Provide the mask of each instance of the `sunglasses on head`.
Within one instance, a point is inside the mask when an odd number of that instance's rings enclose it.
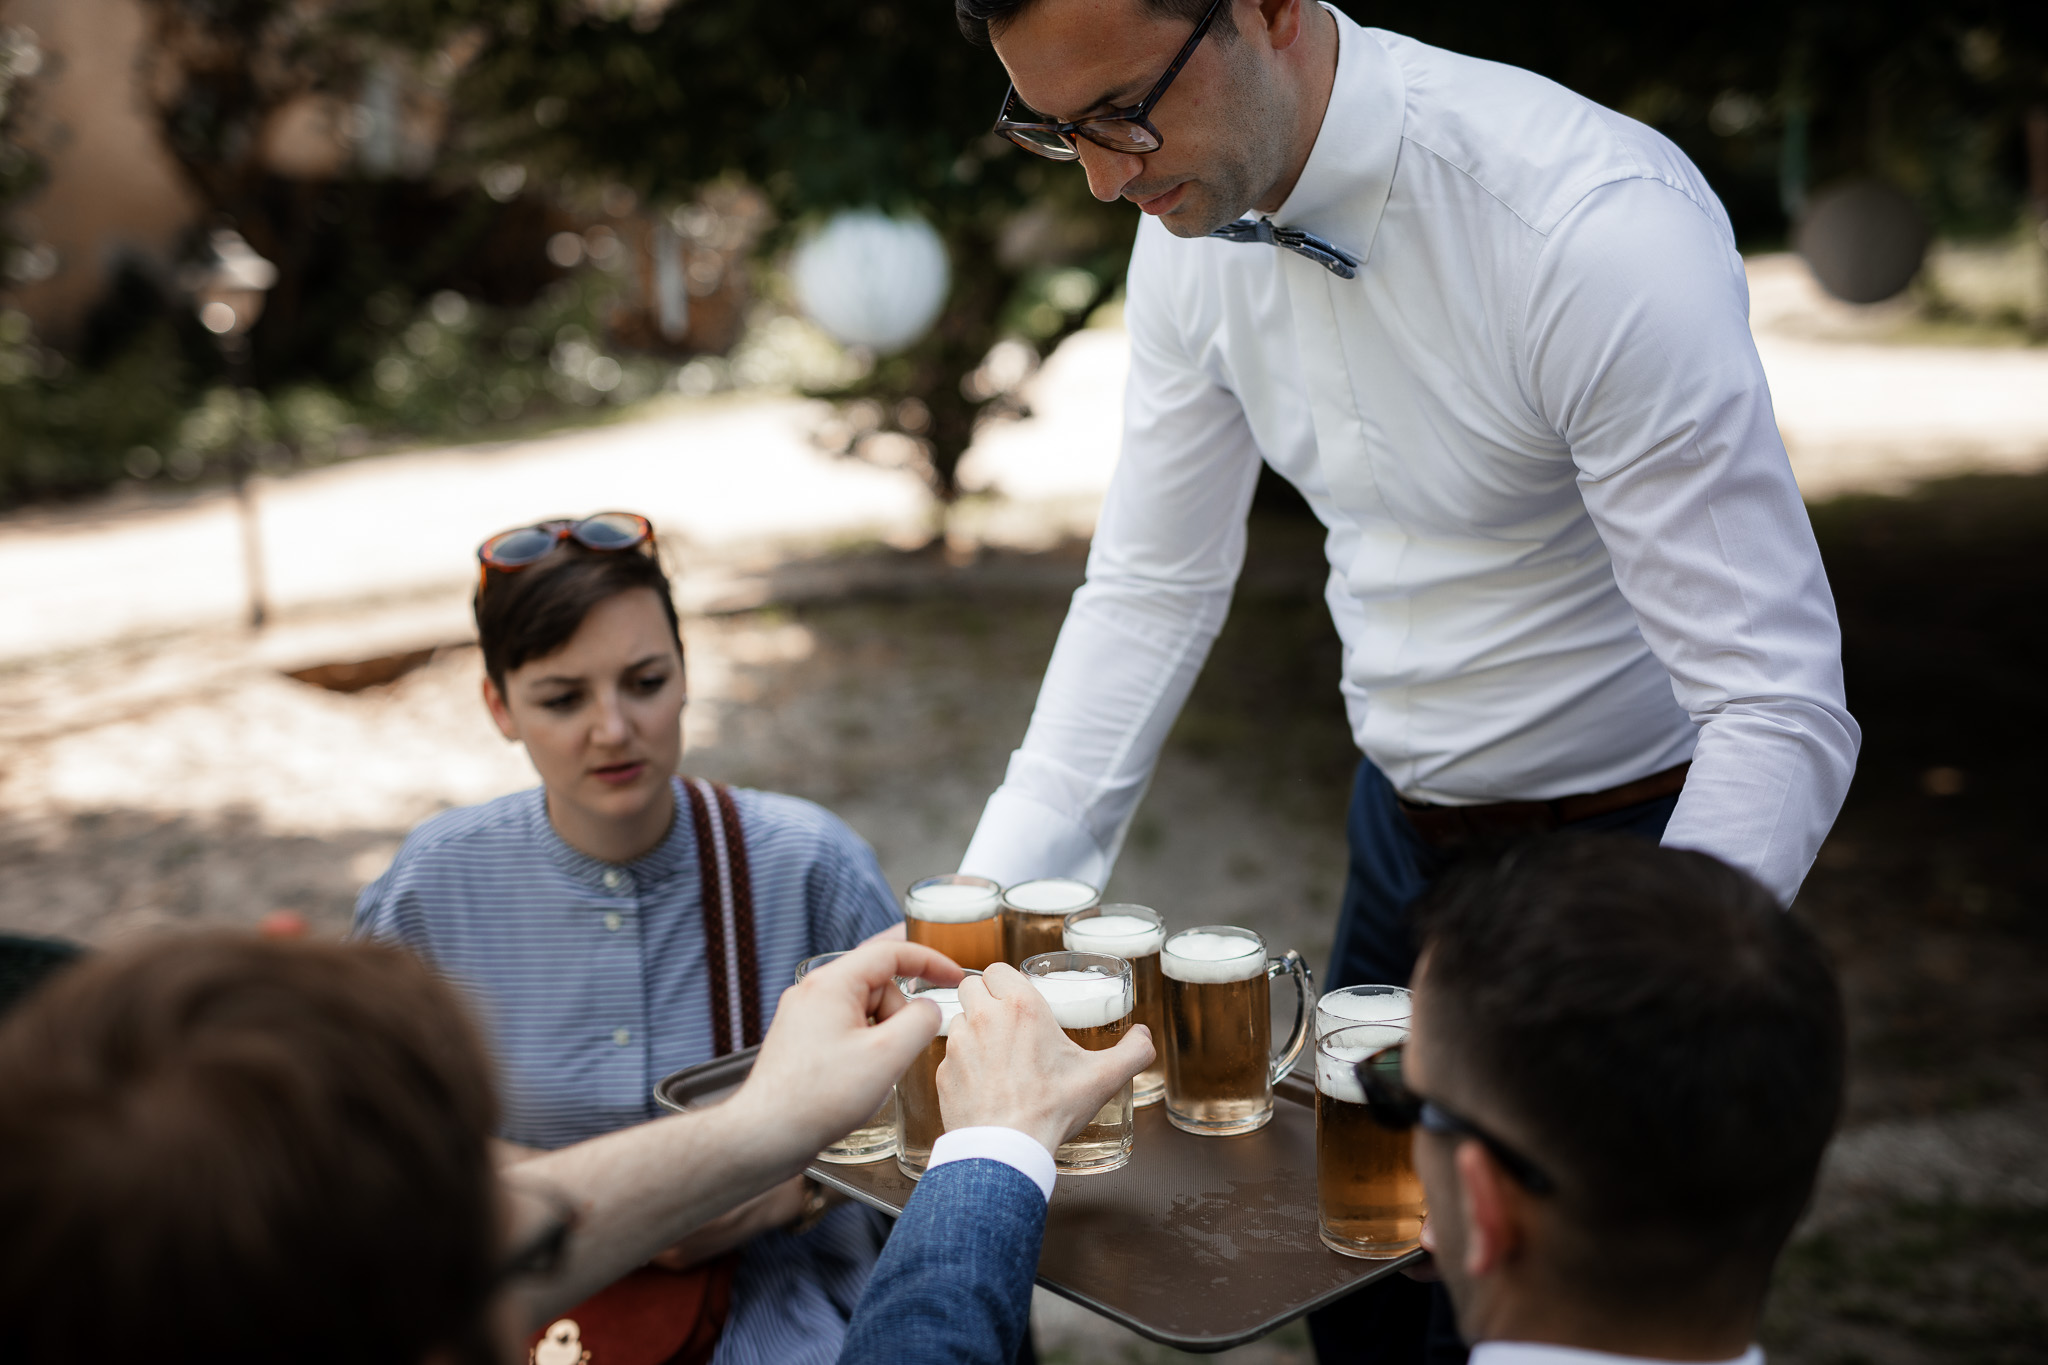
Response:
[[[499,533],[484,541],[477,551],[480,591],[490,570],[509,574],[546,558],[565,540],[573,540],[591,552],[619,552],[654,546],[654,531],[648,519],[635,513],[605,512],[578,520],[556,519]]]
[[[1410,1090],[1401,1076],[1405,1044],[1395,1044],[1372,1054],[1357,1063],[1354,1071],[1362,1088],[1369,1115],[1385,1129],[1404,1132],[1417,1127],[1432,1135],[1469,1138],[1479,1141],[1510,1176],[1533,1194],[1544,1195],[1556,1192],[1555,1181],[1534,1162],[1474,1122]]]

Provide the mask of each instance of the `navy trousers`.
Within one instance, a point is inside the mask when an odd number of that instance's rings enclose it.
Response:
[[[1408,985],[1418,956],[1409,917],[1409,908],[1447,864],[1445,856],[1425,845],[1401,810],[1392,785],[1369,760],[1360,760],[1347,813],[1349,871],[1325,989],[1360,984]],[[1320,1365],[1463,1365],[1467,1352],[1458,1334],[1449,1298],[1440,1284],[1423,1284],[1396,1273],[1307,1317]],[[1614,830],[1658,841],[1678,800],[1674,794],[1573,823],[1571,830]]]

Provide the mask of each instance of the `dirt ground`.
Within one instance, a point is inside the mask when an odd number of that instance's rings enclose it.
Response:
[[[1814,510],[1844,620],[1851,702],[1867,741],[1849,804],[1796,908],[1825,935],[1847,982],[1855,1048],[1851,1108],[1815,1210],[1781,1269],[1764,1340],[1775,1361],[1814,1365],[2021,1365],[2048,1361],[2048,852],[2039,834],[2048,476],[1963,479],[1901,498],[1846,499]],[[286,908],[339,935],[360,884],[381,870],[409,826],[435,810],[531,785],[524,759],[491,731],[476,700],[477,654],[456,645],[394,682],[347,695],[321,690],[266,669],[237,635],[197,633],[73,654],[0,673],[0,928],[104,943],[199,923],[247,924]],[[893,884],[952,867],[1024,724],[1084,551],[1072,543],[1041,554],[990,554],[968,566],[871,550],[792,567],[778,606],[686,621],[692,685],[686,768],[709,776],[806,795],[837,810],[874,845]],[[1279,500],[1256,516],[1251,557],[1229,625],[1174,735],[1109,892],[1186,922],[1245,922],[1324,965],[1342,880],[1342,811],[1354,758],[1336,693],[1337,649],[1321,600],[1320,529]],[[1043,1357],[1068,1365],[1176,1358],[1042,1294],[1036,1318]],[[1224,1357],[1246,1365],[1308,1361],[1299,1327]]]

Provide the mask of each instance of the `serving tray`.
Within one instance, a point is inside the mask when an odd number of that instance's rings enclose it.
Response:
[[[1268,1334],[1290,1321],[1422,1258],[1420,1252],[1378,1262],[1342,1256],[1323,1247],[1317,1235],[1313,1085],[1292,1074],[1275,1085],[1276,1113],[1265,1129],[1230,1138],[1198,1137],[1170,1126],[1162,1104],[1138,1109],[1132,1162],[1117,1172],[1059,1177],[1048,1213],[1037,1283],[1156,1342],[1194,1353],[1221,1351]],[[665,1077],[654,1089],[657,1102],[679,1112],[713,1104],[737,1087],[752,1067],[756,1049],[747,1049]],[[809,1177],[894,1217],[916,1188],[888,1157],[865,1165],[812,1163]]]

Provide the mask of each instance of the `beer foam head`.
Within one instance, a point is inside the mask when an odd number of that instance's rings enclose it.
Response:
[[[1064,942],[1069,950],[1103,953],[1130,959],[1144,957],[1158,952],[1164,940],[1164,929],[1153,921],[1134,915],[1102,914],[1073,922],[1065,927]]]
[[[1346,988],[1327,993],[1319,1000],[1317,1008],[1321,1019],[1319,1026],[1325,1032],[1353,1023],[1370,1023],[1407,1020],[1411,1014],[1410,996],[1406,990],[1380,989],[1372,993],[1357,992]]]
[[[1317,1089],[1331,1099],[1362,1105],[1366,1099],[1355,1070],[1357,1063],[1385,1048],[1406,1041],[1408,1031],[1405,1025],[1376,1023],[1348,1026],[1328,1034],[1317,1046]]]
[[[907,896],[907,912],[910,917],[932,923],[965,923],[986,919],[998,911],[1001,891],[993,882],[977,878],[948,877],[924,879],[912,885]]]
[[[1262,976],[1265,971],[1265,956],[1260,939],[1242,935],[1195,929],[1180,932],[1166,941],[1161,952],[1161,969],[1165,976],[1181,981],[1197,983],[1228,983]]]
[[[1050,1005],[1056,1021],[1063,1029],[1084,1029],[1104,1026],[1129,1014],[1132,1004],[1125,977],[1084,970],[1068,970],[1028,976],[1029,980]]]
[[[1096,888],[1077,880],[1062,878],[1048,878],[1019,883],[1008,888],[1002,895],[1006,903],[1017,910],[1037,914],[1065,914],[1088,907],[1099,896]]]
[[[963,1012],[957,987],[926,986],[919,983],[905,983],[905,992],[911,999],[930,1001],[939,1007],[942,1016],[938,1036],[944,1037],[949,1035],[954,1022]]]

